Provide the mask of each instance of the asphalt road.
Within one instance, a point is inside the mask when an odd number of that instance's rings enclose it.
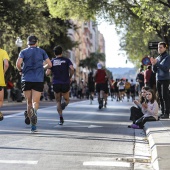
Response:
[[[58,125],[58,121],[59,119],[54,102],[42,102],[38,111],[38,125],[37,123],[38,132],[34,134],[30,134],[30,126],[24,124],[23,110],[25,110],[25,105],[24,103],[12,105],[4,105],[3,112],[5,116],[4,120],[0,124],[0,170],[19,170],[17,169],[26,170],[88,170],[86,169],[95,170],[134,170],[134,164],[125,160],[128,158],[134,156],[134,151],[135,133],[134,129],[126,128],[129,123],[129,109],[132,104],[133,103],[124,101],[125,102],[108,101],[108,107],[100,110],[98,109],[97,100],[95,100],[91,106],[89,101],[84,101],[72,103],[64,110],[64,116],[65,122],[63,126]]]

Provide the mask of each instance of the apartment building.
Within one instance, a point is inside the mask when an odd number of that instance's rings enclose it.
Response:
[[[77,28],[76,30],[70,29],[68,30],[68,34],[74,42],[75,41],[79,42],[79,43],[78,47],[74,48],[72,51],[68,51],[69,55],[69,57],[73,63],[74,67],[76,71],[75,70],[74,80],[75,78],[78,84],[81,80],[85,80],[83,81],[87,82],[87,77],[90,70],[88,70],[88,68],[79,67],[80,61],[81,60],[85,59],[88,57],[90,57],[90,53],[98,52],[105,53],[105,43],[103,35],[98,31],[98,28],[96,23],[92,21],[85,22],[79,21],[70,21],[73,22],[76,26],[77,24]]]

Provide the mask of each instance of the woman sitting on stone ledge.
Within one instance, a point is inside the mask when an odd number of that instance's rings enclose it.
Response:
[[[137,129],[141,129],[143,128],[145,123],[149,121],[157,121],[158,119],[158,112],[159,108],[154,91],[152,89],[148,89],[146,92],[146,101],[145,101],[140,105],[142,105],[141,108],[143,114],[144,115],[140,117],[140,118],[136,120],[134,124],[131,125],[131,128]]]

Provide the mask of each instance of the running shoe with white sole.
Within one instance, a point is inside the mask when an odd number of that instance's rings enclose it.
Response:
[[[37,123],[37,114],[35,112],[34,108],[31,108],[30,111],[31,119],[31,123],[32,125],[36,125]]]
[[[64,121],[63,117],[60,117],[60,122],[58,123],[59,125],[63,125]]]
[[[31,133],[33,133],[37,132],[37,129],[35,125],[31,125]]]

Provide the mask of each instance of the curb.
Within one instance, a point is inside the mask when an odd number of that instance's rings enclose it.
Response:
[[[152,165],[155,170],[169,170],[170,154],[170,136],[168,130],[166,129],[161,121],[155,121],[153,122],[147,122],[144,129],[146,133],[147,138],[149,142],[149,144],[151,151],[151,161]]]

